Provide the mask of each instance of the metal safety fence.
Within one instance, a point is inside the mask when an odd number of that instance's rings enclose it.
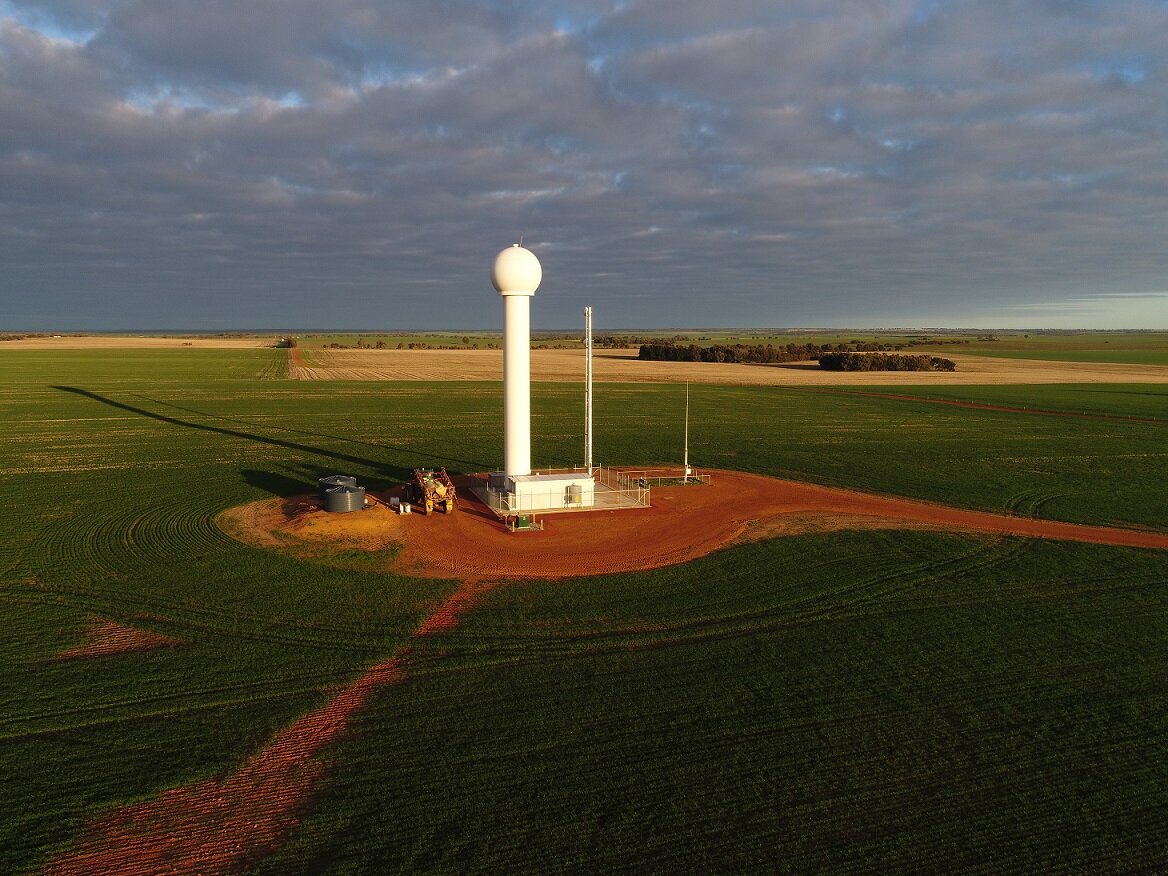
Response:
[[[710,474],[692,471],[687,475],[684,470],[672,469],[647,469],[643,470],[622,470],[618,472],[620,483],[628,484],[627,489],[632,489],[634,483],[639,487],[646,488],[690,484],[711,484],[711,478]]]
[[[549,507],[534,509],[522,509],[517,506],[515,496],[505,490],[496,489],[487,484],[476,490],[493,513],[502,518],[537,510],[542,514],[551,513],[645,507],[650,505],[651,488],[647,480],[634,474],[594,465],[592,474],[595,486],[592,504],[575,504],[566,497],[562,504],[549,502]],[[581,474],[587,470],[581,466],[576,466],[570,469],[545,469],[540,472],[547,474]]]

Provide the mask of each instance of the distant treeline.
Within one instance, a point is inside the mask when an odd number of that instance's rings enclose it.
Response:
[[[922,355],[873,354],[849,352],[831,352],[819,356],[819,364],[821,368],[833,371],[861,372],[868,371],[944,371],[951,372],[956,370],[956,364],[948,359]]]
[[[399,341],[392,348],[398,350],[450,350],[479,349],[480,345],[477,341],[473,341],[468,337],[464,337],[461,344],[441,344],[422,341]],[[391,348],[392,339],[388,342],[383,339],[379,339],[374,342],[367,341],[363,338],[358,338],[355,344],[346,344],[338,342],[332,342],[321,345],[328,349],[359,349],[366,350],[371,349],[382,350]],[[486,342],[481,345],[487,349],[498,349],[502,345],[492,342]]]
[[[894,349],[882,344],[853,342],[849,345],[814,344],[750,345],[745,344],[700,346],[695,344],[680,345],[670,341],[644,343],[640,346],[639,359],[643,360],[724,363],[770,364],[815,360],[828,353],[841,352],[873,352]]]
[[[69,337],[82,337],[79,333],[60,334],[56,333],[52,334],[44,332],[24,333],[12,333],[6,332],[0,334],[0,341],[16,341],[28,339],[56,338]]]

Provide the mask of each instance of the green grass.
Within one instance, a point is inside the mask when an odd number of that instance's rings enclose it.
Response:
[[[778,540],[716,555],[681,569],[549,584],[514,584],[498,590],[456,630],[428,643],[413,684],[381,694],[334,753],[322,797],[293,842],[260,870],[271,873],[385,872],[537,872],[582,869],[627,872],[796,870],[802,872],[1106,870],[1161,860],[1168,847],[1161,826],[1168,787],[1153,753],[1168,741],[1163,617],[1168,605],[1163,558],[1153,554],[1010,540],[998,542],[913,533],[848,534]]]
[[[1011,358],[1148,365],[1168,365],[1168,332],[1046,332],[1036,333],[1007,332],[995,334],[997,341],[975,341],[956,347],[938,346],[938,351],[949,349],[955,352]]]
[[[349,466],[386,480],[400,473],[371,460],[362,470],[353,441],[345,453],[296,424],[275,426],[279,406],[252,416],[276,400],[264,395],[279,384],[258,378],[283,351],[202,352],[119,357],[11,354],[0,358],[6,376],[0,421],[0,499],[8,511],[0,517],[0,603],[6,635],[0,641],[0,736],[4,741],[0,809],[12,816],[0,821],[0,871],[16,873],[75,836],[89,816],[118,803],[149,796],[170,786],[222,773],[345,681],[403,643],[425,612],[450,591],[452,585],[377,574],[355,575],[245,547],[220,534],[212,519],[223,508],[283,491],[307,491],[316,472]],[[186,646],[86,661],[54,662],[51,655],[79,641],[91,615],[110,617],[180,638]],[[338,424],[322,417],[314,426],[325,430]],[[65,391],[65,382],[94,389]]]
[[[1168,527],[1168,501],[1158,487],[1168,462],[1168,387],[1147,385],[1094,387],[948,387],[933,394],[919,388],[895,388],[895,393],[989,401],[1010,406],[1108,413],[1116,419],[1066,418],[1016,412],[965,409],[863,394],[781,388],[709,387],[691,388],[690,459],[701,466],[744,470],[864,490],[891,493],[972,508],[1029,512],[1040,508],[1043,516],[1075,522]],[[602,385],[597,392],[598,411],[603,407],[606,427],[597,431],[597,459],[619,459],[633,447],[638,437],[650,461],[679,460],[682,441],[679,419],[684,403],[682,390]],[[1161,418],[1161,423],[1119,419],[1124,416]]]
[[[168,386],[216,386],[245,379],[286,377],[287,350],[260,348],[212,350],[195,348],[79,350],[17,350],[0,348],[0,381],[5,389],[0,397],[7,401],[21,398],[24,392],[44,393],[54,383],[83,383],[95,386],[116,386],[120,388]]]
[[[725,551],[689,566],[647,573],[499,587],[452,632],[415,645],[411,682],[381,692],[346,741],[325,753],[331,770],[303,827],[262,872],[653,870],[695,869],[1141,869],[1163,861],[1168,788],[1153,754],[1164,747],[1167,562],[1158,552],[903,532],[860,532],[781,539]],[[375,489],[401,481],[418,464],[477,472],[501,461],[501,385],[468,383],[299,383],[279,380],[286,350],[180,350],[0,353],[0,665],[0,872],[35,872],[101,812],[187,782],[223,774],[346,681],[398,649],[423,615],[455,585],[299,561],[232,542],[213,525],[217,512],[245,501],[311,491],[318,476],[345,471]],[[1168,418],[1168,389],[1151,386],[946,388],[945,397],[1107,415],[1072,419],[807,390],[692,386],[690,457],[703,466],[733,468],[994,510],[1005,508],[1068,520],[1168,528],[1163,483],[1166,425],[1121,417]],[[652,465],[679,461],[684,390],[670,385],[597,385],[596,451],[601,462]],[[534,458],[549,466],[580,461],[580,388],[545,383],[534,388]],[[110,617],[184,640],[179,648],[58,663],[52,656],[79,641],[91,616]]]
[[[891,395],[1007,407],[1022,412],[1031,411],[1036,414],[1044,412],[1121,419],[1168,421],[1168,386],[1149,384],[1059,384],[1039,387],[1022,385],[963,386],[958,385],[935,388],[923,386],[852,388],[843,391],[849,394],[870,396]],[[834,389],[808,388],[805,392],[836,394]]]
[[[1018,331],[989,332],[980,330],[891,332],[867,331],[813,331],[780,333],[737,331],[682,330],[626,333],[640,336],[676,339],[678,343],[706,346],[714,344],[775,345],[877,343],[892,347],[903,345],[906,352],[933,352],[939,355],[954,354],[1059,361],[1153,365],[1168,365],[1168,332],[1149,332],[1086,331],[1066,332],[1044,331],[1034,333]]]
[[[1130,349],[1070,350],[1003,350],[987,349],[981,350],[963,349],[959,352],[1011,358],[1108,364],[1153,365],[1159,366],[1168,365],[1168,349]]]

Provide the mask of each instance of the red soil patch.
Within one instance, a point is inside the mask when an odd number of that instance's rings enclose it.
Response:
[[[457,625],[459,618],[493,584],[467,581],[436,611],[429,615],[419,628],[415,632],[414,636],[425,636],[453,628]]]
[[[59,653],[55,659],[62,660],[95,658],[115,654],[137,652],[163,647],[171,647],[183,644],[180,640],[158,633],[137,629],[112,620],[94,617],[82,643]]]
[[[324,766],[314,757],[348,728],[350,719],[376,688],[403,680],[409,651],[405,647],[390,659],[371,668],[316,711],[301,718],[228,777],[167,791],[154,800],[124,807],[98,820],[89,828],[78,848],[49,864],[46,873],[83,876],[134,876],[138,874],[239,872],[278,848],[294,827]],[[459,612],[466,610],[487,585],[468,583],[460,588],[423,622],[416,635],[423,635],[456,625]]]
[[[802,531],[865,527],[900,528],[912,526],[1078,541],[1112,545],[1168,549],[1168,533],[1081,525],[959,509],[926,502],[831,488],[741,473],[717,471],[710,484],[653,488],[652,508],[546,515],[544,531],[511,533],[467,489],[471,478],[458,479],[460,509],[449,517],[402,516],[400,522],[404,545],[396,560],[400,571],[435,577],[473,577],[550,578],[650,569],[690,561],[758,532],[768,537]]]

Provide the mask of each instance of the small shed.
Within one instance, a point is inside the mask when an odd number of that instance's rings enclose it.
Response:
[[[511,479],[513,499],[512,509],[517,512],[528,511],[545,511],[593,507],[595,502],[595,481],[587,472],[519,475]]]

